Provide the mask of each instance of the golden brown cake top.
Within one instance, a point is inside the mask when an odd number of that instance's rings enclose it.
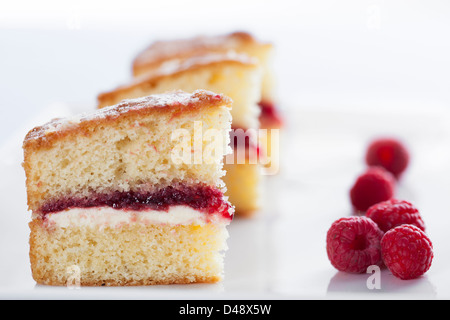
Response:
[[[251,46],[258,46],[262,47],[273,46],[269,43],[264,43],[259,41],[250,34],[246,32],[234,32],[234,33],[212,36],[200,36],[184,39],[157,41],[153,43],[136,57],[133,63],[133,68],[135,75],[139,68],[162,63],[163,61],[188,57],[189,56],[202,55],[211,52],[221,52],[231,50],[241,51],[240,48]]]
[[[70,135],[89,135],[94,132],[98,126],[113,124],[117,121],[121,121],[125,116],[128,121],[138,120],[142,116],[155,115],[163,113],[171,113],[173,118],[187,115],[209,109],[224,106],[231,107],[232,102],[230,98],[221,94],[217,94],[206,90],[197,90],[192,93],[187,93],[179,90],[177,91],[152,95],[140,98],[124,100],[116,105],[96,110],[92,112],[68,118],[60,118],[54,119],[47,123],[31,130],[24,139],[23,147],[27,152],[34,148],[44,148],[49,147],[56,141]]]

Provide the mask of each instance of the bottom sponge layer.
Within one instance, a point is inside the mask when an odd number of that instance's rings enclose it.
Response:
[[[95,228],[84,226],[72,226],[65,228],[48,228],[43,219],[35,219],[30,222],[30,259],[33,278],[39,284],[64,286],[78,280],[81,286],[130,286],[164,284],[211,283],[221,281],[223,276],[223,264],[224,252],[227,248],[226,241],[229,235],[225,225],[209,223],[202,225],[182,225],[160,224],[146,225],[138,223],[132,223],[118,227]]]

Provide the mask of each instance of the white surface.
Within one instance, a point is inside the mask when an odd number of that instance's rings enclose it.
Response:
[[[396,112],[383,111],[376,107],[377,112],[362,111],[352,108],[309,108],[298,106],[297,111],[290,114],[288,126],[284,134],[282,153],[283,164],[279,177],[268,177],[266,182],[267,204],[264,211],[252,220],[235,219],[230,226],[229,250],[226,255],[225,279],[222,283],[210,285],[161,286],[132,288],[82,288],[78,290],[39,286],[31,278],[28,255],[28,222],[30,215],[26,208],[26,197],[23,171],[20,165],[22,160],[21,145],[26,129],[54,116],[71,114],[75,111],[62,105],[55,105],[43,111],[40,118],[26,125],[1,148],[3,156],[0,163],[0,193],[2,197],[0,220],[0,298],[7,299],[17,298],[124,299],[304,299],[332,299],[336,298],[367,299],[450,299],[450,280],[448,276],[448,265],[450,261],[449,238],[450,217],[447,211],[450,186],[450,116],[445,107],[429,105],[412,107],[397,104]],[[325,249],[325,234],[332,222],[351,213],[348,191],[357,174],[364,168],[363,153],[368,139],[381,133],[395,134],[407,142],[412,154],[412,163],[398,189],[398,197],[411,201],[419,207],[434,245],[435,258],[432,267],[426,275],[416,280],[402,281],[395,278],[386,270],[382,271],[381,290],[369,290],[365,284],[370,274],[354,275],[337,272],[328,261]],[[408,113],[401,112],[402,107],[407,107]]]
[[[450,106],[450,42],[446,40],[450,31],[450,2],[445,0],[361,0],[278,1],[231,1],[219,8],[208,1],[128,1],[123,3],[107,1],[26,1],[5,2],[0,13],[0,119],[4,119],[0,128],[0,298],[24,297],[125,298],[249,298],[328,298],[339,297],[362,298],[404,297],[409,298],[450,298],[450,282],[446,272],[450,261],[448,199],[450,188],[450,141],[448,113]],[[226,261],[226,279],[222,284],[147,288],[84,288],[76,291],[59,288],[36,287],[30,275],[28,260],[28,219],[20,146],[26,130],[53,117],[74,113],[73,109],[56,104],[46,108],[52,101],[64,101],[71,105],[95,105],[96,94],[129,80],[131,58],[153,40],[202,33],[229,32],[237,29],[248,30],[276,44],[276,69],[279,80],[278,92],[285,103],[291,126],[285,136],[283,154],[284,167],[279,177],[269,178],[267,199],[270,205],[258,218],[248,221],[235,220],[230,227],[231,236]],[[346,275],[335,271],[328,262],[325,251],[325,232],[334,220],[350,213],[348,190],[355,177],[363,168],[363,150],[369,136],[388,133],[397,134],[408,142],[413,152],[413,162],[399,189],[401,196],[414,202],[422,211],[436,254],[432,267],[425,277],[414,281],[398,281],[384,271],[381,292],[368,291],[365,284],[368,275]]]

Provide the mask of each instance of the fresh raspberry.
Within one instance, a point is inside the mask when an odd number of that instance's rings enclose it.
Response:
[[[391,199],[374,205],[367,210],[366,216],[376,222],[381,230],[385,232],[393,228],[403,224],[411,224],[416,226],[425,232],[425,225],[417,208],[409,202],[403,200]]]
[[[377,203],[391,199],[394,195],[395,183],[394,177],[387,171],[380,167],[369,167],[364,173],[359,176],[350,191],[351,202],[354,208],[358,211],[365,212],[368,208]]]
[[[406,224],[394,228],[385,233],[381,241],[381,250],[384,263],[394,276],[404,280],[417,278],[425,273],[430,268],[433,257],[433,249],[431,241],[423,231],[414,225],[406,225]]]
[[[333,223],[327,233],[326,244],[328,257],[332,265],[338,270],[351,273],[364,273],[370,265],[374,265],[383,266],[380,247],[380,243],[383,233],[373,221],[367,217],[357,216],[352,216],[339,219]]]
[[[392,138],[381,138],[371,142],[366,152],[366,163],[370,166],[380,166],[384,168],[391,173],[398,179],[401,174],[405,171],[408,165],[410,156],[406,147],[399,140]]]

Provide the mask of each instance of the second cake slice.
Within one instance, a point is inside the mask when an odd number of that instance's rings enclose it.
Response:
[[[256,131],[259,127],[259,118],[260,109],[258,105],[261,95],[262,71],[256,60],[244,55],[231,52],[227,53],[210,54],[194,57],[190,57],[178,62],[171,63],[135,79],[130,83],[98,95],[99,109],[117,103],[123,99],[134,98],[179,89],[187,92],[191,92],[199,88],[225,94],[233,100],[233,106],[231,111],[233,134],[235,130]],[[255,214],[261,207],[262,182],[261,167],[259,163],[251,163],[245,157],[239,162],[227,162],[229,158],[225,160],[225,168],[227,173],[224,178],[227,188],[227,195],[236,210],[236,216],[249,217]],[[250,144],[243,141],[239,143],[232,141],[231,145],[234,149],[234,154],[245,154],[251,152],[255,153],[259,144]]]

